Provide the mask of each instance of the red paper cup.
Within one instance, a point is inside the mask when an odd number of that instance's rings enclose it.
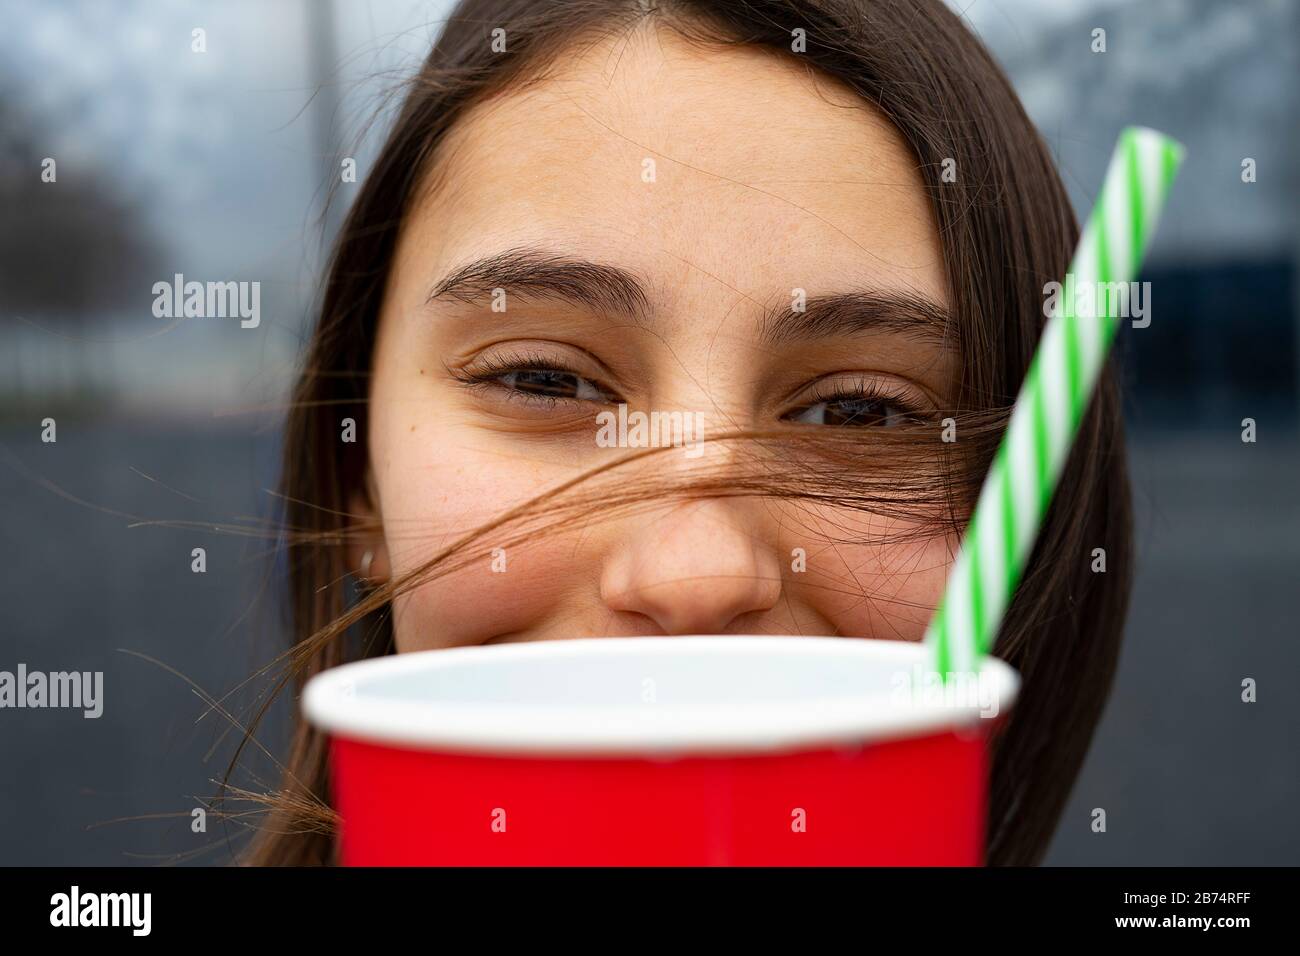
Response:
[[[1019,675],[1001,660],[986,659],[977,680],[940,683],[931,672],[929,649],[916,643],[845,638],[728,636],[582,639],[451,649],[397,655],[333,668],[309,681],[302,701],[307,718],[331,735],[332,791],[341,821],[341,862],[350,865],[978,865],[983,859],[989,736],[1014,701]]]

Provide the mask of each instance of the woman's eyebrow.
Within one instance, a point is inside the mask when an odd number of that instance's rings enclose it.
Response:
[[[951,317],[947,309],[932,299],[910,292],[863,290],[809,297],[801,310],[791,306],[767,313],[760,324],[759,340],[767,346],[774,347],[798,341],[858,335],[870,332],[890,333],[920,340],[943,347],[951,346]]]
[[[555,253],[526,248],[515,248],[473,261],[457,268],[434,285],[426,301],[444,297],[470,301],[489,296],[498,288],[523,297],[561,300],[584,306],[598,312],[640,318],[646,318],[650,312],[649,298],[642,283],[632,272],[619,267]]]
[[[603,314],[626,316],[640,320],[648,319],[652,310],[645,284],[631,271],[617,266],[543,250],[519,246],[461,265],[435,283],[425,302],[445,297],[470,302],[491,296],[496,288],[524,298],[550,299],[572,303]],[[759,341],[768,346],[786,345],[799,341],[858,335],[869,332],[892,333],[923,340],[942,346],[949,343],[950,315],[942,305],[922,295],[906,292],[863,290],[808,297],[803,309],[788,307],[766,313],[760,322]]]

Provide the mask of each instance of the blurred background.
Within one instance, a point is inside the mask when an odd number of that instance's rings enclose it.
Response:
[[[426,54],[451,4],[405,0],[266,0],[98,2],[0,0],[0,548],[0,669],[103,670],[108,704],[98,721],[74,711],[0,710],[0,864],[228,863],[237,826],[192,832],[190,811],[212,794],[233,749],[218,714],[203,714],[202,692],[223,696],[282,647],[267,559],[275,540],[236,533],[274,515],[279,421],[320,278],[324,250],[354,187],[342,182],[334,204],[325,204],[344,157],[355,157],[361,178],[385,128],[391,93]],[[1300,864],[1300,705],[1291,685],[1300,664],[1294,604],[1300,589],[1300,293],[1295,276],[1300,255],[1300,5],[1280,0],[1068,0],[964,0],[956,5],[1003,64],[1054,152],[1082,217],[1121,127],[1147,124],[1180,138],[1189,154],[1142,278],[1152,281],[1152,324],[1120,335],[1140,544],[1136,588],[1119,674],[1102,726],[1046,861],[1050,864]],[[172,322],[152,315],[152,283],[173,277],[261,282],[261,325],[251,330],[232,320]],[[283,743],[283,707],[260,735],[273,752]],[[207,573],[190,572],[194,547],[206,548]],[[1094,807],[1107,809],[1107,833],[1090,831]],[[41,442],[42,419],[57,420],[57,443]],[[1257,680],[1258,702],[1241,702],[1243,679]],[[55,158],[57,185],[41,182],[44,158]],[[1256,422],[1256,442],[1241,441],[1244,418]],[[1097,28],[1105,31],[1105,53],[1093,52]]]

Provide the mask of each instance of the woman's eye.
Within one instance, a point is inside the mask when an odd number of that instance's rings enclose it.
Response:
[[[598,402],[607,402],[609,397],[590,381],[574,373],[558,369],[527,368],[513,370],[495,377],[495,383],[511,391],[540,397]]]
[[[834,398],[818,402],[792,414],[788,420],[804,424],[867,427],[892,427],[917,421],[918,415],[908,407],[889,398],[862,396]]]

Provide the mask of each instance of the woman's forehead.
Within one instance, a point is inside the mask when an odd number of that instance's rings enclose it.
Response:
[[[800,287],[810,296],[858,287],[904,291],[945,304],[946,292],[939,238],[917,163],[895,128],[873,107],[834,80],[806,68],[794,57],[751,48],[688,45],[670,32],[644,30],[590,46],[561,61],[545,79],[497,95],[475,107],[457,123],[440,148],[435,176],[407,222],[398,270],[419,283],[467,258],[525,246],[615,261],[667,288],[706,293],[709,287],[766,300]]]

